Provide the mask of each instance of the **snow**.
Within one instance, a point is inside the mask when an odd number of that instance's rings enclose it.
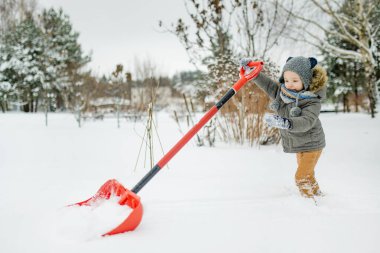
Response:
[[[122,122],[121,128],[117,129],[117,119],[107,118],[103,121],[86,121],[79,129],[73,115],[67,114],[49,114],[49,127],[45,127],[44,114],[33,114],[7,113],[0,116],[0,252],[103,252],[116,250],[136,253],[149,252],[240,252],[346,252],[378,252],[380,247],[378,237],[380,233],[380,168],[379,161],[380,119],[363,114],[321,114],[327,140],[327,145],[317,166],[316,175],[325,196],[318,199],[318,206],[311,200],[300,197],[294,183],[296,159],[294,154],[284,154],[280,146],[251,147],[217,143],[214,148],[196,146],[194,141],[189,142],[158,175],[139,192],[144,208],[142,223],[135,231],[109,237],[100,237],[102,233],[125,219],[130,210],[117,204],[117,198],[88,207],[67,207],[67,205],[90,198],[106,180],[116,178],[130,190],[150,169],[149,161],[144,162],[145,144],[135,167],[145,128],[143,122]],[[182,137],[171,115],[161,112],[156,115],[157,130],[164,149],[167,151]],[[154,138],[155,162],[163,156],[159,142]]]
[[[336,97],[342,94],[346,94],[349,92],[347,91],[353,90],[350,87],[338,86],[335,91],[334,93],[334,97],[335,95]]]
[[[110,231],[121,223],[131,213],[132,209],[125,205],[117,205],[119,198],[113,197],[109,200],[102,199],[93,203],[89,206],[78,206],[76,205],[62,208],[57,212],[55,225],[58,233],[70,240],[75,240],[79,242],[91,240],[99,238],[100,235]]]

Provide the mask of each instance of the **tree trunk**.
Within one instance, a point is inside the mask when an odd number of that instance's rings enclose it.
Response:
[[[63,101],[62,97],[60,93],[58,93],[56,99],[56,109],[58,110],[62,110],[63,106]]]
[[[365,64],[365,68],[367,80],[366,83],[367,83],[366,87],[367,87],[368,98],[370,103],[369,107],[372,119],[373,118],[375,117],[376,109],[376,102],[377,90],[376,92],[377,87],[376,82],[375,71],[374,67],[370,62],[366,61]]]
[[[344,113],[349,112],[350,112],[348,101],[348,94],[344,93],[343,96],[343,111]]]
[[[120,115],[121,105],[119,101],[119,104],[116,105],[117,111],[117,127],[120,128]]]
[[[39,101],[38,96],[35,100],[35,105],[34,112],[36,112],[37,114],[38,108],[38,103]]]
[[[359,112],[359,98],[357,85],[355,84],[354,92],[355,98],[355,112]]]
[[[359,39],[362,44],[366,47],[359,49],[363,57],[362,58],[363,63],[365,72],[367,86],[367,90],[368,96],[370,103],[370,109],[371,117],[374,118],[375,116],[377,94],[376,87],[375,64],[375,60],[373,57],[373,51],[369,52],[364,48],[370,49],[370,43],[371,39],[368,34],[366,28],[368,26],[368,22],[364,9],[363,2],[359,1],[358,3],[360,7],[359,11],[359,15],[361,23],[360,22],[361,27],[360,28]]]
[[[375,99],[373,90],[371,83],[369,83],[368,93],[368,97],[370,102],[370,109],[371,117],[374,118],[375,118],[376,103],[376,99]]]
[[[81,110],[80,109],[76,112],[78,113],[77,118],[78,116],[77,120],[79,128],[81,128]]]
[[[126,75],[127,83],[127,92],[126,97],[130,102],[130,106],[132,103],[132,77],[131,73],[128,72]]]
[[[29,95],[30,96],[29,105],[30,103],[30,108],[29,108],[31,113],[35,112],[34,111],[34,103],[33,94],[31,91]]]
[[[48,110],[46,107],[45,114],[45,126],[48,126]]]
[[[23,105],[24,112],[29,112],[30,110],[30,103],[25,103],[27,104]]]

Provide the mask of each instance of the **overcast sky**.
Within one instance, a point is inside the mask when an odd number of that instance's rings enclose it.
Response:
[[[190,19],[185,8],[184,0],[38,0],[40,8],[62,7],[65,13],[69,15],[75,30],[80,33],[79,41],[86,53],[92,52],[92,61],[89,66],[98,75],[111,73],[119,63],[123,64],[128,71],[134,72],[134,64],[136,57],[141,62],[150,57],[157,67],[160,74],[170,76],[181,70],[195,70],[194,66],[189,63],[188,55],[175,35],[168,33],[163,33],[162,29],[157,26],[160,19],[168,26],[181,18],[189,23]],[[289,56],[305,55],[308,50],[306,45],[300,47],[294,44],[287,45],[281,45],[270,52],[271,58],[281,66]]]
[[[188,16],[186,12],[183,0],[146,0],[142,1],[134,0],[38,0],[40,7],[62,7],[65,13],[69,15],[75,30],[80,32],[79,40],[85,52],[92,52],[92,61],[89,66],[98,74],[109,73],[114,69],[116,64],[121,63],[127,68],[129,68],[133,71],[134,60],[137,56],[141,61],[147,58],[152,58],[155,64],[158,65],[158,70],[163,74],[171,75],[178,71],[182,70],[195,69],[190,63],[186,52],[176,37],[172,34],[159,32],[158,21],[161,20],[168,25],[174,22],[179,18]]]

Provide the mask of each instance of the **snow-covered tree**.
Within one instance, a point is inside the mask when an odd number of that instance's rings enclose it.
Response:
[[[209,103],[216,102],[230,87],[233,83],[239,79],[238,60],[243,57],[251,57],[262,60],[267,60],[266,53],[277,43],[278,39],[286,28],[288,15],[280,15],[279,10],[278,0],[274,0],[269,3],[263,0],[240,0],[228,1],[214,0],[210,1],[202,0],[189,0],[185,2],[191,21],[188,25],[180,18],[172,28],[167,30],[177,36],[189,55],[191,62],[208,70],[202,81],[194,83],[197,85],[198,97],[203,98],[202,102]],[[226,129],[236,129],[236,134],[232,133],[234,141],[243,143],[248,139],[251,144],[258,141],[264,129],[260,125],[268,100],[257,87],[248,84],[235,96],[231,100],[222,110],[223,121],[227,123]],[[254,135],[249,135],[248,125],[254,121],[252,128],[260,129]],[[268,74],[273,75],[274,71],[273,64],[265,65]],[[260,106],[257,102],[260,96]]]
[[[8,98],[11,93],[12,95],[13,89],[13,88],[11,84],[7,81],[6,80],[2,73],[0,71],[0,107],[3,113],[5,113],[8,109]],[[0,60],[0,64],[1,66],[1,62]],[[1,47],[1,44],[0,46]],[[1,52],[1,49],[0,50]]]
[[[112,73],[111,77],[111,81],[108,86],[108,88],[106,91],[111,97],[116,108],[117,126],[119,129],[120,127],[120,121],[122,106],[128,104],[130,101],[127,102],[126,98],[127,88],[127,75],[122,72],[124,68],[122,64],[117,64],[115,69]]]
[[[2,44],[0,48],[0,80],[2,93],[7,95],[8,99],[19,105],[23,105],[24,112],[33,112],[37,111],[39,93],[45,80],[46,76],[44,63],[45,51],[45,41],[41,30],[37,25],[33,18],[29,17],[23,21],[12,30],[5,33],[2,40]]]
[[[0,41],[0,104],[3,111],[5,111],[9,102],[19,106],[23,105],[23,111],[37,111],[38,104],[42,103],[46,109],[55,108],[67,108],[69,101],[70,86],[72,86],[81,78],[81,70],[84,65],[90,61],[90,57],[83,54],[81,47],[78,41],[79,34],[74,31],[68,16],[63,13],[62,8],[57,11],[51,8],[42,12],[37,22],[31,12],[25,11],[26,18],[14,17],[13,23],[7,19],[1,23],[8,22],[8,28],[1,34]],[[11,13],[12,8],[8,7],[7,11],[0,11]],[[18,3],[17,0],[10,0],[7,2]],[[26,1],[20,1],[21,4]]]
[[[329,50],[323,50],[322,53],[325,59],[324,62],[328,71],[329,78],[328,95],[332,100],[332,102],[339,102],[342,97],[343,103],[343,109],[345,113],[350,111],[348,104],[348,97],[351,93],[355,95],[355,111],[357,112],[359,109],[358,99],[360,90],[361,92],[366,86],[365,74],[363,65],[360,61],[349,59],[338,58],[330,53]],[[329,44],[342,48],[346,50],[358,51],[359,49],[357,46],[335,34],[331,33],[332,34],[326,34],[326,38]],[[349,16],[354,20],[356,13],[352,12],[351,6],[347,0],[346,2],[338,12],[339,15],[344,15]],[[334,31],[339,29],[339,24],[334,20],[332,20],[329,29]]]
[[[282,7],[298,21],[292,25],[294,31],[291,36],[295,40],[308,43],[323,51],[327,52],[334,57],[360,63],[363,67],[363,72],[365,75],[365,85],[370,103],[371,116],[375,118],[378,87],[377,89],[377,83],[378,77],[376,73],[379,63],[379,44],[380,24],[379,20],[380,4],[380,0],[347,0],[341,1],[319,0],[311,0],[302,5],[298,10],[291,10],[285,6]],[[333,36],[346,43],[335,44],[325,38]],[[336,24],[335,29],[330,29],[330,23],[325,20],[328,19]],[[346,47],[347,43],[353,46],[350,48]]]
[[[35,0],[0,0],[0,47],[3,49],[0,49],[3,53],[6,50],[3,42],[4,36],[12,30],[14,30],[17,24],[29,17],[35,16],[36,12],[37,4]],[[9,110],[9,102],[12,102],[12,95],[14,90],[11,83],[7,81],[5,76],[0,72],[0,80],[2,80],[0,83],[0,107],[3,112]],[[13,101],[13,104],[18,104],[16,105],[21,106],[25,104],[25,102],[17,102]],[[0,58],[0,64],[2,61]]]
[[[20,22],[26,19],[27,17],[36,16],[37,2],[36,0],[0,0],[0,33],[4,33],[7,31],[11,30]]]
[[[178,73],[177,73],[173,76],[171,81],[173,84],[173,88],[177,91],[182,94],[191,95],[196,94],[200,92],[199,89],[200,85],[197,84],[202,80],[205,73],[199,70],[194,70],[196,71],[182,71]]]
[[[78,41],[79,33],[74,31],[68,16],[64,14],[62,9],[56,10],[52,8],[48,9],[44,9],[41,15],[41,24],[42,30],[46,38],[46,62],[50,80],[53,89],[57,95],[58,103],[58,107],[68,107],[68,98],[70,90],[70,86],[74,85],[75,81],[80,73],[81,68],[90,61],[90,57],[84,54]]]
[[[70,90],[68,100],[69,98],[70,103],[69,104],[69,108],[72,112],[77,122],[79,127],[82,127],[83,111],[86,105],[85,97],[83,93],[84,89],[84,82],[81,80],[77,80],[74,84],[70,86]]]

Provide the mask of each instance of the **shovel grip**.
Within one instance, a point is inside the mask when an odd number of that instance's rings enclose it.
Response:
[[[161,170],[182,148],[212,117],[217,113],[222,106],[244,86],[247,82],[259,74],[260,71],[262,70],[263,62],[250,62],[250,67],[255,68],[247,75],[242,75],[241,77],[215,105],[201,118],[199,122],[192,127],[170,150],[140,181],[132,190],[132,192],[136,193],[141,190],[143,186]]]

